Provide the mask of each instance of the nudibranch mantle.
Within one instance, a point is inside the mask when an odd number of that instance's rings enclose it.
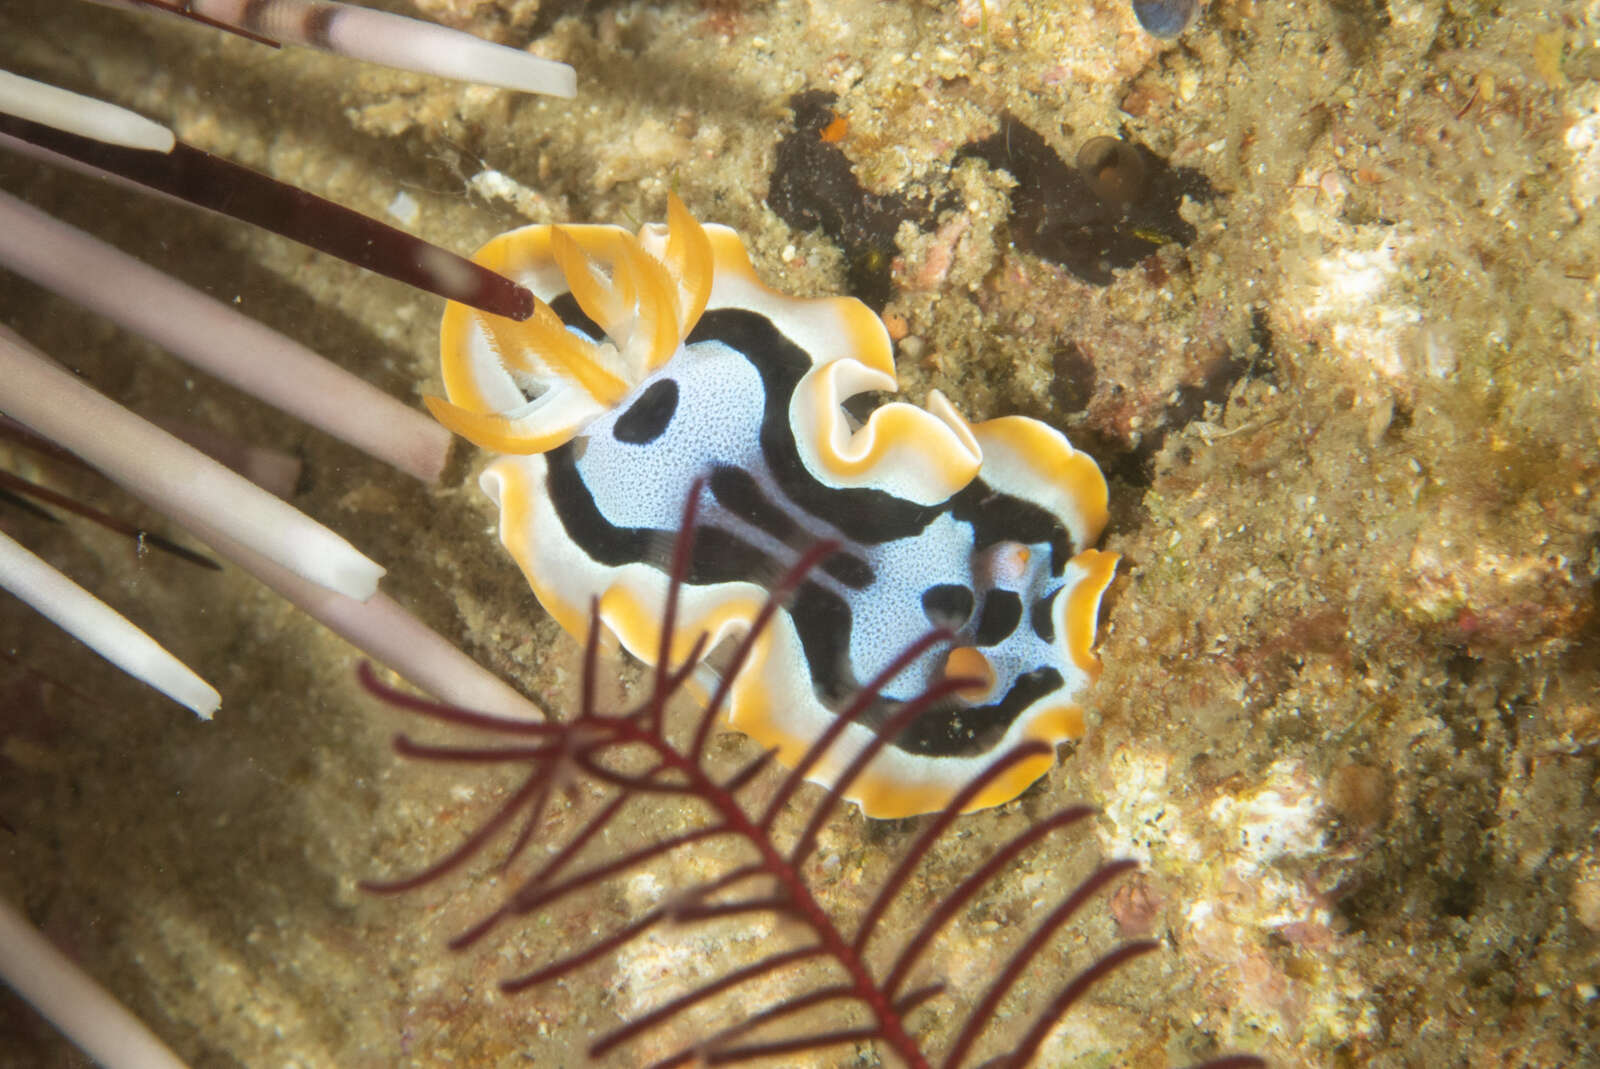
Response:
[[[1001,753],[1026,740],[1063,741],[1084,733],[1079,696],[1099,672],[1093,644],[1098,606],[1118,557],[1092,548],[1106,521],[1107,488],[1097,465],[1050,426],[1019,415],[970,424],[935,390],[925,408],[890,401],[857,419],[844,405],[853,396],[897,388],[888,334],[879,318],[855,298],[792,298],[765,287],[733,230],[696,222],[674,196],[667,225],[649,224],[636,236],[614,226],[528,226],[494,238],[474,258],[530,288],[541,301],[533,318],[519,324],[452,302],[443,316],[440,345],[447,400],[429,398],[430,410],[450,428],[496,454],[480,481],[500,510],[500,534],[544,607],[572,634],[583,635],[594,598],[603,624],[635,656],[652,663],[658,654],[671,548],[683,505],[697,479],[704,479],[690,575],[683,589],[671,651],[681,658],[703,632],[716,643],[744,632],[766,600],[768,585],[820,538],[843,546],[804,582],[733,681],[728,722],[792,767],[857,692],[932,624],[955,631],[955,648],[929,651],[894,678],[865,718],[851,725],[810,777],[828,785],[872,737],[873,725],[946,673],[987,681],[926,713],[882,751],[846,794],[872,817],[899,817],[940,809]],[[975,800],[973,810],[1009,801],[1049,768],[1049,756],[1015,765]]]

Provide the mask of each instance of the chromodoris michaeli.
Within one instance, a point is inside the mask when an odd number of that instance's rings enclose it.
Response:
[[[674,196],[667,224],[646,224],[636,236],[617,226],[528,226],[494,238],[474,258],[530,288],[541,300],[533,318],[518,323],[451,302],[441,327],[443,378],[449,400],[429,398],[430,409],[448,427],[496,454],[480,481],[500,510],[500,533],[541,603],[570,633],[583,634],[594,598],[602,624],[635,656],[651,663],[659,652],[671,548],[687,495],[703,479],[694,548],[672,640],[673,657],[686,655],[702,632],[716,643],[745,632],[766,599],[768,586],[820,538],[843,546],[803,582],[732,682],[727,719],[791,767],[865,685],[932,624],[950,628],[955,647],[931,649],[894,677],[864,718],[850,725],[809,778],[829,785],[896,707],[948,673],[984,681],[929,709],[882,751],[845,793],[871,817],[900,817],[939,809],[999,755],[1022,741],[1080,738],[1085,722],[1077,700],[1099,671],[1092,648],[1098,605],[1118,558],[1092,548],[1106,521],[1107,487],[1097,465],[1051,426],[1017,415],[971,424],[936,390],[923,408],[894,401],[853,416],[844,402],[865,392],[896,389],[890,342],[880,318],[855,298],[796,299],[762,284],[739,238],[727,227],[698,224]],[[1013,799],[1050,766],[1047,755],[1021,762],[976,798],[973,809]]]

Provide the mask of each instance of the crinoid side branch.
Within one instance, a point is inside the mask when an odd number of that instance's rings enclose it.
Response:
[[[671,560],[671,583],[661,622],[662,645],[644,699],[625,713],[606,712],[596,696],[601,628],[598,606],[592,606],[576,714],[563,722],[510,721],[420,699],[386,687],[363,665],[362,683],[383,700],[442,724],[493,737],[488,745],[436,745],[398,736],[398,752],[424,761],[521,767],[526,775],[459,846],[416,875],[366,887],[377,892],[406,891],[456,871],[504,835],[511,839],[499,869],[507,872],[525,853],[558,792],[584,781],[603,799],[495,909],[450,942],[455,950],[473,946],[510,921],[580,897],[663,856],[718,839],[733,839],[746,847],[750,859],[684,888],[589,945],[500,984],[509,993],[550,983],[619,952],[659,927],[734,917],[782,918],[803,935],[747,965],[732,968],[592,1040],[590,1055],[602,1058],[718,996],[782,973],[794,976],[791,993],[762,1003],[753,999],[725,1025],[655,1061],[654,1066],[720,1065],[791,1056],[847,1044],[874,1043],[911,1067],[971,1065],[998,1018],[997,1010],[1033,962],[1099,890],[1135,865],[1128,861],[1107,862],[1064,897],[1001,963],[986,992],[962,992],[949,1046],[936,1060],[908,1021],[912,1011],[945,993],[944,984],[909,985],[915,968],[943,929],[1020,856],[1056,831],[1075,826],[1092,814],[1087,806],[1070,807],[1018,834],[933,906],[908,940],[884,920],[944,832],[984,789],[1019,763],[1051,752],[1043,742],[1027,743],[996,759],[928,821],[858,918],[830,914],[807,879],[805,866],[829,817],[882,748],[928,709],[974,681],[950,677],[894,708],[826,791],[798,793],[807,774],[880,697],[887,682],[949,634],[933,631],[914,642],[859,693],[759,805],[742,796],[773,762],[774,752],[763,752],[730,775],[711,771],[706,743],[738,673],[750,669],[775,614],[811,571],[837,551],[832,543],[815,544],[775,585],[763,611],[739,638],[686,741],[667,730],[666,706],[685,688],[706,650],[704,636],[679,658],[670,649],[681,590],[695,550],[697,492],[689,497]],[[1065,983],[1010,1049],[981,1062],[985,1066],[1027,1066],[1063,1015],[1112,971],[1159,946],[1147,941],[1126,943],[1099,958]],[[609,854],[600,847],[626,808],[656,795],[698,803],[700,822]],[[780,842],[774,827],[791,802],[808,808],[794,842]],[[838,1028],[806,1026],[821,1006],[856,1007],[840,1014]],[[1210,1065],[1232,1069],[1261,1064],[1254,1056],[1234,1056]],[[883,948],[868,956],[873,941],[894,945],[888,968],[879,967]],[[819,961],[832,969],[794,971]]]

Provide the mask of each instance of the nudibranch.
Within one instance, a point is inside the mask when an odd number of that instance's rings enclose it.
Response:
[[[648,224],[635,235],[614,225],[528,226],[492,239],[474,259],[530,288],[540,300],[532,318],[518,323],[451,302],[441,326],[442,375],[449,400],[429,398],[430,410],[446,426],[496,454],[480,481],[500,510],[500,534],[546,610],[569,632],[582,636],[595,598],[601,623],[636,657],[651,663],[659,652],[671,546],[686,497],[703,480],[692,563],[671,641],[674,659],[686,655],[702,632],[715,644],[745,632],[765,601],[768,586],[820,538],[843,546],[801,585],[732,682],[728,722],[792,767],[853,697],[933,624],[956,633],[954,648],[930,650],[894,677],[868,715],[851,725],[810,777],[829,785],[897,706],[947,674],[984,682],[930,709],[884,748],[846,793],[869,817],[900,817],[939,809],[1002,753],[1027,739],[1054,743],[1082,736],[1085,721],[1077,699],[1099,671],[1092,648],[1099,602],[1118,557],[1092,548],[1106,521],[1107,486],[1096,464],[1045,423],[1015,415],[969,424],[937,390],[923,408],[897,401],[852,414],[851,397],[897,388],[889,338],[880,318],[855,298],[796,299],[764,286],[732,229],[698,223],[673,196],[667,224]],[[1011,800],[1049,768],[1049,755],[1017,764],[974,801],[974,810]]]

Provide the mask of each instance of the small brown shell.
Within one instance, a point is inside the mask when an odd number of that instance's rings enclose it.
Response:
[[[1084,142],[1076,157],[1076,166],[1094,193],[1104,201],[1114,204],[1127,204],[1140,200],[1146,189],[1147,169],[1143,157],[1132,144],[1114,137],[1100,136]]]

